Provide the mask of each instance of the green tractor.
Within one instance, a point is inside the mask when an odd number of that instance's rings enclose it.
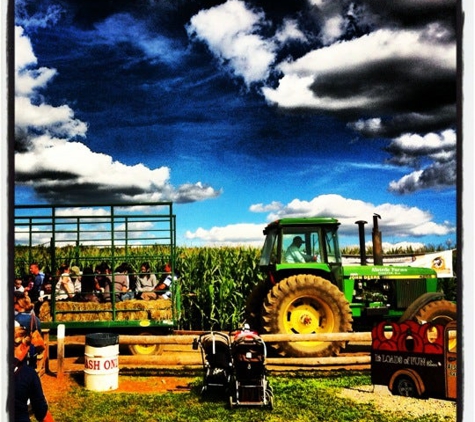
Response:
[[[270,334],[284,333],[291,334],[338,333],[357,331],[370,331],[375,324],[381,321],[401,321],[406,320],[447,322],[456,319],[456,304],[444,299],[444,293],[439,291],[436,270],[407,266],[384,266],[382,262],[382,244],[378,224],[379,215],[375,214],[373,220],[373,265],[368,265],[365,252],[364,229],[365,221],[358,221],[361,253],[359,265],[343,266],[337,231],[340,223],[334,218],[284,218],[271,223],[264,229],[265,239],[260,260],[260,270],[266,274],[265,280],[256,285],[248,297],[246,305],[246,321],[259,332]],[[279,342],[272,345],[280,356],[313,357],[337,355],[341,348],[345,346],[344,342],[303,341],[299,342]]]

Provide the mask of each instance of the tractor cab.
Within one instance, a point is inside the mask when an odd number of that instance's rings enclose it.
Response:
[[[294,264],[309,262],[328,263],[341,263],[341,257],[339,248],[337,231],[339,224],[336,219],[330,218],[301,218],[297,219],[284,219],[278,220],[268,225],[264,231],[266,237],[261,256],[260,263],[260,267],[266,267],[272,265],[289,263]],[[291,251],[299,252],[301,254],[292,254]]]
[[[260,259],[260,269],[276,281],[291,274],[306,273],[321,275],[336,282],[341,279],[341,256],[339,247],[337,230],[339,226],[338,220],[331,218],[284,218],[269,224],[264,231],[266,237]]]

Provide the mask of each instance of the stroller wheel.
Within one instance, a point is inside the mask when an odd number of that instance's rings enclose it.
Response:
[[[233,409],[234,407],[233,395],[232,397],[230,394],[229,399],[229,400],[228,404],[230,409]]]
[[[274,397],[273,392],[271,387],[268,387],[265,392],[265,397],[267,405],[268,408],[272,410],[274,407]]]

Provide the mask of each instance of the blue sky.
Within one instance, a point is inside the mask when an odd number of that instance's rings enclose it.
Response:
[[[455,246],[457,223],[456,1],[381,1],[312,0],[285,2],[259,1],[138,1],[90,2],[66,0],[15,1],[15,204],[50,203],[70,204],[111,201],[173,201],[177,216],[178,242],[183,245],[262,244],[262,227],[268,222],[284,216],[332,216],[341,220],[341,244],[358,245],[356,220],[372,221],[373,212],[381,215],[380,226],[384,242]]]

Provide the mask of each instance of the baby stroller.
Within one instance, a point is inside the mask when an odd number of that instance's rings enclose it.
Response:
[[[234,370],[231,379],[229,403],[231,408],[238,405],[251,406],[259,406],[273,408],[273,391],[266,378],[266,346],[263,340],[254,332],[249,330],[249,326],[245,324],[244,328],[236,334],[231,346]]]
[[[217,387],[221,388],[220,392],[227,391],[229,384],[232,371],[232,362],[230,344],[230,339],[228,335],[218,332],[205,332],[193,341],[193,349],[200,347],[204,371],[203,385],[201,393],[203,394],[207,392],[211,389]]]

